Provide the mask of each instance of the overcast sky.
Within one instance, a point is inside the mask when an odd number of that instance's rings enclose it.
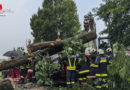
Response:
[[[1,55],[7,51],[14,49],[12,48],[21,47],[26,47],[26,40],[30,39],[33,40],[33,38],[31,34],[30,21],[31,16],[35,13],[36,13],[39,7],[41,8],[43,0],[0,0],[0,4],[4,5],[3,6],[3,10],[7,10],[8,9],[12,11],[13,11],[13,13],[5,12],[5,15],[7,16],[0,16],[0,55]],[[102,0],[74,0],[76,3],[78,11],[79,18],[80,22],[82,25],[83,27],[83,20],[84,15],[90,11],[94,8],[99,6],[102,2]],[[96,20],[96,24],[97,30],[98,32],[104,29],[105,27],[104,22],[100,20],[101,21],[97,20],[99,21]]]

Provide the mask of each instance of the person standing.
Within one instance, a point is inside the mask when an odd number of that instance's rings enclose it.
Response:
[[[103,88],[104,81],[103,83],[102,79],[105,78],[109,77],[108,76],[107,71],[107,65],[109,64],[109,60],[108,59],[104,54],[104,50],[100,49],[99,48],[98,53],[99,55],[96,57],[95,64],[98,65],[98,68],[96,72],[96,77],[99,78],[100,78],[96,85],[96,90],[101,90],[99,89]]]
[[[67,90],[70,90],[68,89],[72,88],[72,86],[75,82],[75,77],[76,79],[75,75],[76,77],[76,68],[78,61],[78,56],[77,55],[73,55],[73,51],[72,48],[69,47],[68,50],[68,54],[69,52],[70,56],[68,56],[65,58],[63,59],[66,59],[67,69],[66,78]]]

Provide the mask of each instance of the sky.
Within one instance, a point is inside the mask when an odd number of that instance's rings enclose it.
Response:
[[[34,40],[31,34],[30,21],[30,19],[34,13],[37,13],[38,8],[41,8],[42,6],[42,2],[45,0],[0,0],[0,4],[4,5],[3,6],[3,10],[9,10],[12,12],[4,12],[5,16],[0,16],[0,55],[2,55],[7,51],[13,50],[13,48],[22,47],[26,47],[26,43],[28,39]],[[78,13],[80,22],[83,29],[83,25],[84,15],[87,14],[90,10],[91,12],[93,8],[98,7],[99,7],[102,2],[102,0],[74,0],[77,6]],[[100,20],[95,19],[96,23],[97,33],[98,33],[105,28],[104,22]]]

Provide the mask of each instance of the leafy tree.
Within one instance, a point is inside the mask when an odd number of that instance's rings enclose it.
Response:
[[[117,45],[122,48],[118,49],[118,53],[112,60],[112,65],[111,63],[108,67],[108,71],[110,75],[109,74],[109,79],[108,84],[109,90],[130,90],[130,86],[129,88],[130,82],[130,74],[129,70],[130,66],[130,57],[125,55],[124,50],[125,52],[125,49],[123,45]]]
[[[78,19],[77,10],[76,6],[73,0],[44,0],[42,7],[44,8],[40,9],[39,7],[37,14],[34,14],[31,19],[31,23],[30,23],[32,30],[32,34],[34,38],[34,43],[39,42],[42,40],[48,41],[51,40],[55,40],[57,37],[57,31],[60,31],[61,33],[61,37],[62,39],[73,36],[77,33],[80,28],[80,24]]]
[[[114,43],[117,42],[122,43],[126,46],[130,45],[130,39],[129,41],[130,37],[130,1],[128,0],[103,0],[104,2],[104,4],[101,4],[100,8],[95,9],[96,11],[97,16],[104,21],[105,21],[105,23],[107,27],[102,33],[108,33],[110,37],[112,42]]]

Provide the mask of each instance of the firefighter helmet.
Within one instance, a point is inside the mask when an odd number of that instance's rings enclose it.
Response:
[[[106,48],[108,49],[105,51],[110,52],[113,50],[111,48]]]
[[[103,49],[99,49],[98,52],[100,54],[104,54],[104,50]]]
[[[97,49],[93,48],[92,47],[91,52],[96,52],[96,50]]]
[[[93,48],[86,48],[85,51],[85,55],[90,55],[91,49]]]

